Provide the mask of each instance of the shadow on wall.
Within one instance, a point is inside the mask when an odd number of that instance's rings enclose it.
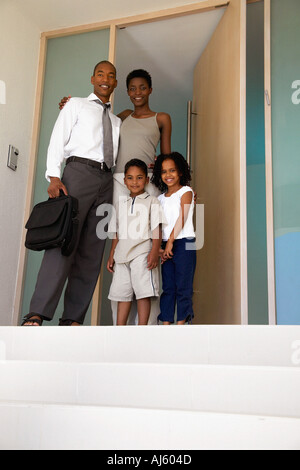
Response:
[[[0,80],[0,104],[6,104],[6,85],[4,81]]]

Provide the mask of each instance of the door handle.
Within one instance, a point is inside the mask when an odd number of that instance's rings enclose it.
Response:
[[[187,158],[187,162],[191,170],[192,170],[192,117],[193,115],[197,115],[197,113],[193,112],[193,103],[190,99],[187,104],[187,149],[186,154]]]

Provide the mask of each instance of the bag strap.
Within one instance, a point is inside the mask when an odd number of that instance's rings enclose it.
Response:
[[[69,256],[73,251],[75,247],[77,240],[78,232],[78,228],[79,222],[77,217],[78,211],[78,203],[77,199],[73,198],[72,199],[72,220],[71,231],[71,235],[70,239],[66,240],[62,246],[61,251],[63,256]]]
[[[79,222],[77,218],[78,217],[76,217],[72,219],[72,236],[70,241],[67,245],[65,244],[64,243],[61,249],[61,251],[63,256],[69,256],[73,251],[75,247],[77,239],[78,229]]]

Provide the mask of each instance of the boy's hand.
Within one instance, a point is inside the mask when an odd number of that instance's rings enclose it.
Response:
[[[147,264],[148,270],[150,270],[154,269],[158,266],[159,254],[159,253],[151,251],[148,256],[147,260],[148,262],[148,266]]]
[[[70,100],[71,96],[70,95],[67,97],[62,98],[59,104],[59,109],[62,110],[67,102]]]
[[[114,268],[113,270],[115,262],[113,258],[113,256],[110,256],[107,263],[107,269],[110,273],[114,273]]]

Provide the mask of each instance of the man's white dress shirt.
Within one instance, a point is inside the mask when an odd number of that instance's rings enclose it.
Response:
[[[103,111],[103,106],[95,101],[99,98],[93,93],[86,98],[71,98],[60,113],[53,130],[48,149],[46,179],[50,181],[49,177],[61,177],[61,167],[63,162],[68,158],[72,156],[76,156],[93,160],[97,162],[104,162],[103,147],[103,127],[102,123]],[[117,158],[121,120],[110,111],[109,114],[112,124],[114,155],[114,166]]]

